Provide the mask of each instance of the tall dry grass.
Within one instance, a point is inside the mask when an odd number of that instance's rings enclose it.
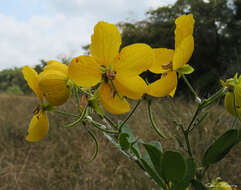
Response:
[[[100,132],[96,131],[97,137],[100,143],[100,151],[96,160],[90,163],[88,161],[91,157],[94,150],[94,143],[88,136],[85,130],[79,127],[68,129],[63,128],[63,125],[71,121],[69,118],[57,115],[49,114],[51,127],[48,136],[42,141],[38,143],[29,143],[25,141],[28,124],[32,116],[32,112],[38,102],[35,98],[23,96],[6,95],[0,94],[0,190],[12,189],[27,190],[67,190],[65,189],[82,190],[132,190],[137,189],[139,190],[158,189],[143,173],[138,167],[124,157],[111,143],[106,140]],[[169,140],[161,141],[164,149],[180,149],[174,139],[174,133],[180,133],[173,123],[173,120],[185,123],[190,119],[195,108],[191,103],[186,103],[181,100],[172,101],[164,100],[153,105],[155,119],[163,132],[169,136]],[[199,159],[207,146],[215,138],[230,127],[232,119],[221,106],[213,106],[208,117],[205,121],[198,129],[194,130],[191,141],[194,147],[196,158]],[[219,176],[231,183],[241,186],[241,145],[238,145],[229,153],[227,157],[218,164],[209,168],[206,180],[209,181],[215,177]],[[141,105],[133,117],[128,123],[136,134],[147,141],[152,140],[159,140],[158,136],[152,131],[146,118],[145,109],[145,105]],[[68,110],[73,109],[71,102],[61,107],[61,109]],[[125,117],[123,115],[115,118],[117,120]]]

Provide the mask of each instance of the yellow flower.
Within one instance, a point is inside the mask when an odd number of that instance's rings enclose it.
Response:
[[[49,103],[54,106],[58,106],[63,104],[67,101],[71,94],[71,90],[69,88],[67,84],[68,80],[68,69],[67,65],[60,63],[61,62],[50,60],[52,61],[48,61],[47,65],[44,67],[44,71],[39,75],[39,87],[42,92],[43,92],[44,96],[48,102]]]
[[[147,89],[147,94],[157,97],[163,97],[169,95],[174,96],[177,85],[177,76],[176,71],[187,63],[191,57],[194,50],[194,41],[193,37],[194,19],[192,14],[187,15],[183,15],[177,18],[175,22],[176,26],[175,33],[175,50],[163,48],[157,48],[153,49],[155,55],[155,59],[153,65],[149,70],[154,73],[162,73],[161,79],[158,80],[150,84]]]
[[[46,111],[43,110],[42,106],[40,106],[34,111],[34,115],[29,125],[28,134],[28,135],[26,138],[27,141],[31,142],[35,142],[39,141],[47,135],[49,127],[49,123]],[[31,68],[27,66],[25,66],[22,68],[22,72],[26,81],[27,81],[28,85],[34,92],[39,99],[40,99],[41,103],[43,102],[43,95],[39,87],[38,75],[36,71]]]
[[[226,82],[221,81],[221,84],[224,86],[229,88],[229,91],[225,93],[224,105],[227,111],[233,115],[239,117],[241,116],[241,77],[238,78],[236,74],[233,78],[226,80]],[[236,106],[236,110],[235,108]]]
[[[108,112],[115,114],[119,114],[127,112],[130,110],[129,104],[125,98],[126,97],[133,99],[140,99],[144,92],[147,86],[143,79],[138,75],[152,67],[151,66],[154,58],[153,50],[146,44],[135,44],[127,46],[119,52],[121,41],[120,33],[115,25],[104,22],[100,22],[95,25],[94,32],[91,38],[90,52],[92,56],[80,56],[73,59],[69,66],[68,74],[71,80],[76,84],[83,87],[90,87],[96,85],[101,81],[100,90],[100,99],[103,106]]]
[[[221,181],[223,182],[218,182],[220,183],[216,184],[214,188],[211,188],[211,190],[232,190],[232,188],[227,182]]]

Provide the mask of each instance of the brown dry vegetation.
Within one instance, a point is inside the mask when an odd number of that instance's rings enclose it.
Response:
[[[68,129],[63,128],[64,124],[68,123],[69,119],[59,115],[49,114],[51,127],[48,136],[42,141],[38,143],[29,143],[25,141],[28,124],[32,116],[32,112],[38,102],[35,98],[23,96],[6,95],[0,94],[0,190],[12,190],[16,189],[23,190],[65,190],[69,189],[78,190],[132,190],[137,189],[139,190],[158,189],[143,173],[139,168],[126,158],[109,142],[105,139],[101,133],[96,131],[97,136],[100,143],[100,151],[96,160],[90,163],[88,161],[94,150],[94,143],[88,136],[85,130],[79,127]],[[162,142],[164,149],[180,149],[174,139],[174,133],[178,132],[172,120],[185,123],[190,119],[195,108],[193,104],[178,100],[173,101],[165,100],[153,106],[156,120],[162,131],[170,137],[169,140]],[[194,130],[191,140],[196,158],[200,158],[205,149],[209,143],[223,132],[230,127],[232,121],[232,117],[228,115],[222,107],[214,105],[205,121],[198,129]],[[230,152],[226,158],[216,165],[209,168],[207,177],[207,181],[219,176],[231,183],[241,186],[241,145],[238,145]],[[136,112],[134,117],[128,123],[138,136],[147,140],[158,140],[158,138],[150,128],[145,116],[145,106],[142,104]],[[72,110],[71,102],[60,108],[66,110]]]

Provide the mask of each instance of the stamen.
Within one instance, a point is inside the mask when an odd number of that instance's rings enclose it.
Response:
[[[164,64],[163,63],[162,68],[166,70],[169,70],[170,69],[171,71],[173,66],[172,61],[168,62],[170,63]]]
[[[106,74],[107,79],[110,80],[114,80],[116,75],[116,72],[112,70],[107,69],[105,74]]]
[[[39,113],[41,108],[39,104],[35,109],[34,108],[33,114],[36,115]]]

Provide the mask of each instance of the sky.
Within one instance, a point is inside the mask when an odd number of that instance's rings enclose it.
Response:
[[[78,56],[84,53],[81,47],[90,43],[90,39],[95,24],[99,21],[105,21],[115,24],[122,21],[137,21],[145,18],[145,12],[151,9],[154,9],[160,6],[171,4],[175,2],[175,0],[6,0],[0,0],[1,4],[0,9],[0,70],[17,67],[21,67],[25,65],[33,66],[40,63],[40,59],[49,60],[53,59],[58,60],[64,57],[73,57]]]

